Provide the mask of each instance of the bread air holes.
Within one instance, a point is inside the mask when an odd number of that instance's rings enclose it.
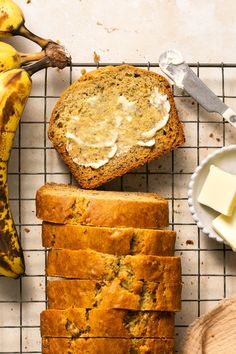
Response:
[[[63,126],[63,125],[60,121],[57,125],[58,128],[62,128]]]

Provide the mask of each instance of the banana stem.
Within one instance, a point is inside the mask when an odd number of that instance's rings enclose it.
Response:
[[[28,66],[24,67],[24,68],[28,73],[31,76],[35,73],[39,71],[48,67],[52,66],[52,64],[50,58],[47,56],[46,56],[37,62]]]
[[[27,29],[24,24],[22,24],[17,31],[17,34],[29,39],[36,43],[43,49],[51,42],[53,42],[49,39],[44,39],[36,35]]]
[[[20,59],[21,65],[32,61],[36,61],[41,59],[45,57],[46,54],[44,50],[43,51],[35,53],[21,53],[21,52],[19,53],[20,57]]]

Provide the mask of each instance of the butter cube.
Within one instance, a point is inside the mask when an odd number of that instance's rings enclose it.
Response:
[[[233,212],[232,216],[228,217],[229,216],[220,215],[212,221],[212,227],[232,249],[232,250],[236,252],[236,207]]]
[[[198,198],[198,202],[207,206],[227,216],[232,216],[233,210],[236,205],[236,176],[228,173],[211,164],[209,173],[206,179]]]

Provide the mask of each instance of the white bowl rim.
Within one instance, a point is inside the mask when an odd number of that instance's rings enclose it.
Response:
[[[227,244],[220,236],[216,237],[201,221],[198,215],[194,205],[192,195],[193,197],[193,188],[196,182],[197,177],[199,173],[212,158],[223,153],[223,152],[232,150],[236,150],[236,144],[231,144],[233,145],[225,146],[211,153],[204,159],[201,162],[197,167],[192,175],[190,179],[188,191],[188,203],[191,214],[199,229],[203,231],[206,235],[213,239],[216,239],[218,242]]]

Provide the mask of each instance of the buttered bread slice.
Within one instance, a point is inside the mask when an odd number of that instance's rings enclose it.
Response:
[[[124,192],[120,192],[85,190],[76,187],[60,184],[51,183],[43,186],[37,191],[36,200],[36,209],[37,217],[45,221],[64,224],[76,224],[97,226],[118,227],[155,228],[168,227],[168,202],[158,194],[154,193]]]
[[[51,141],[82,187],[87,188],[94,188],[143,164],[165,154],[171,150],[176,148],[184,143],[184,137],[182,125],[179,120],[175,106],[171,89],[166,79],[156,73],[126,65],[114,67],[109,66],[84,75],[77,81],[65,90],[54,108],[50,122],[48,134]]]

